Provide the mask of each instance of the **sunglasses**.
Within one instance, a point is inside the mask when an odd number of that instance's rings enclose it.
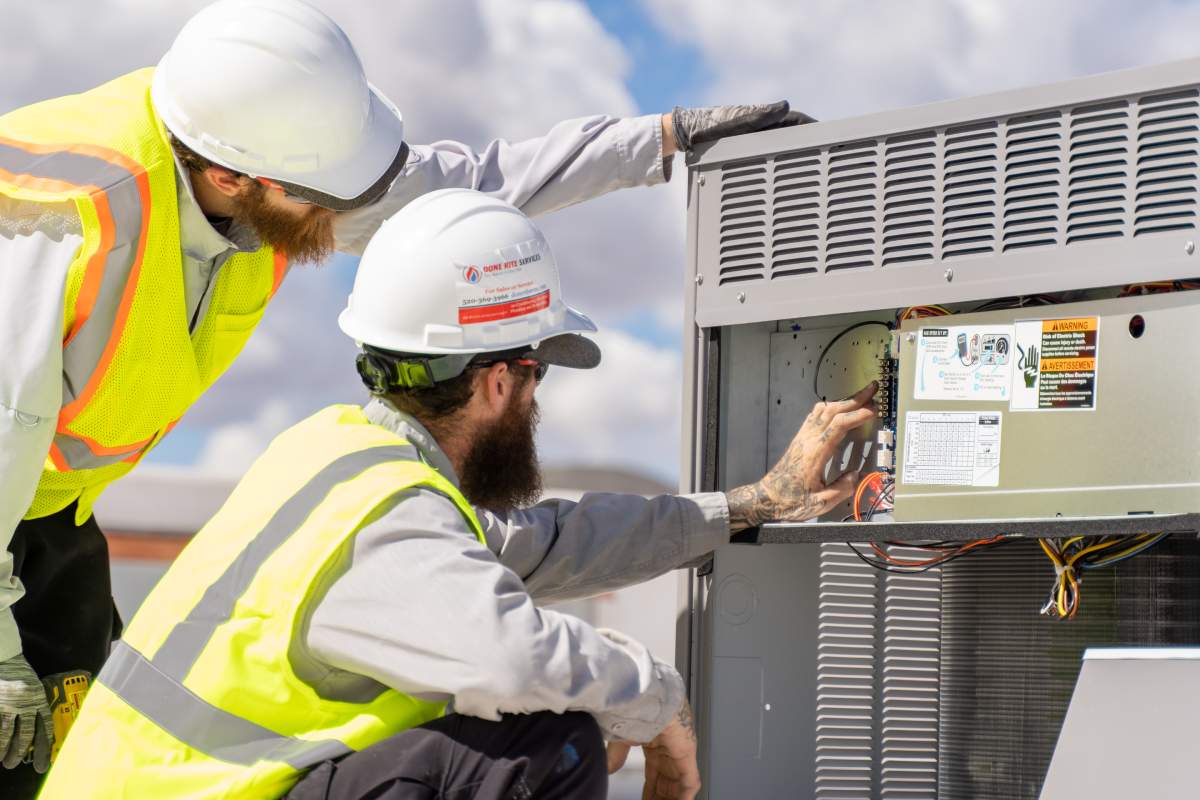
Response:
[[[547,373],[550,365],[544,362],[528,358],[518,358],[514,359],[499,359],[494,361],[474,362],[468,365],[468,369],[483,368],[489,367],[497,363],[509,363],[533,368],[533,376],[535,383],[540,384]]]
[[[253,179],[267,187],[273,189],[277,189],[281,191],[285,199],[298,204],[309,205],[317,205],[313,201],[291,193],[282,185],[274,181],[261,177],[257,177]]]

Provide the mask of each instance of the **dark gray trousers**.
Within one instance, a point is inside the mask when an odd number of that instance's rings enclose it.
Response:
[[[287,800],[536,800],[604,800],[608,781],[604,741],[595,720],[588,714],[574,712],[561,715],[543,712],[529,715],[506,715],[499,723],[454,714],[402,732],[361,751],[314,767],[287,795]]]

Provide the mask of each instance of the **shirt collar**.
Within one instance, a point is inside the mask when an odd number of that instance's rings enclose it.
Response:
[[[426,428],[414,417],[398,410],[386,398],[374,397],[364,406],[364,411],[369,421],[386,429],[400,436],[416,447],[423,461],[436,470],[456,487],[460,487],[458,477],[449,459]]]
[[[262,246],[257,236],[248,228],[235,222],[230,225],[227,237],[216,230],[205,216],[195,197],[188,170],[173,153],[177,177],[177,198],[181,246],[184,253],[193,260],[208,262],[231,250],[241,252],[254,252]]]

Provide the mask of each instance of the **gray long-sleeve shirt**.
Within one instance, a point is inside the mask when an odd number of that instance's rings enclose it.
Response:
[[[578,710],[591,712],[610,737],[642,742],[652,739],[675,716],[684,699],[684,683],[674,668],[652,656],[640,643],[615,631],[594,628],[578,618],[540,607],[541,603],[584,597],[650,579],[702,555],[729,541],[728,510],[722,493],[646,498],[637,495],[589,494],[577,503],[554,499],[504,515],[477,509],[487,542],[481,545],[452,501],[435,491],[414,488],[403,493],[345,545],[313,597],[292,663],[327,696],[348,699],[372,695],[380,684],[426,698],[452,701],[457,712],[495,720],[500,713]],[[367,406],[368,418],[411,441],[424,461],[457,485],[453,467],[421,423],[376,399]]]
[[[24,591],[12,572],[12,557],[7,551],[14,530],[31,503],[51,441],[61,402],[61,359],[63,276],[82,243],[81,226],[70,202],[50,208],[37,204],[14,202],[0,196],[0,353],[0,493],[0,662],[22,651],[10,608]],[[338,215],[334,226],[339,251],[359,255],[376,229],[398,209],[422,194],[441,188],[468,187],[499,196],[535,216],[621,188],[664,181],[660,116],[624,119],[596,116],[560,122],[544,136],[515,143],[495,141],[479,152],[451,140],[412,146],[408,162],[386,196],[372,206]],[[260,243],[251,231],[232,224],[222,234],[213,228],[197,204],[186,171],[179,167],[177,182],[185,298],[189,320],[200,320],[206,312],[211,286],[223,265],[234,252],[258,249]]]

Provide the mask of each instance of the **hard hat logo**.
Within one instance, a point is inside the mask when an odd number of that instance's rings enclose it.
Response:
[[[482,275],[481,271],[475,266],[469,266],[464,269],[463,273],[465,282],[469,284],[477,284],[480,282]]]

